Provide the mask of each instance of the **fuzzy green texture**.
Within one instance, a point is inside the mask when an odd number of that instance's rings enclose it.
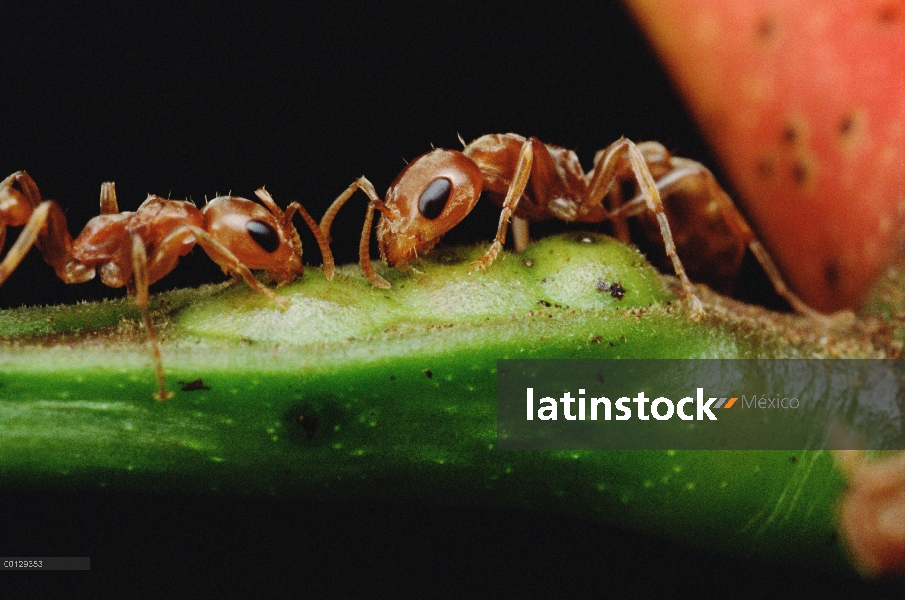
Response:
[[[111,490],[297,498],[319,501],[400,500],[466,506],[509,507],[589,518],[723,552],[834,567],[848,560],[835,538],[835,506],[844,483],[828,452],[706,451],[566,451],[504,452],[496,450],[495,368],[500,358],[742,358],[810,355],[808,346],[784,344],[753,328],[740,330],[710,317],[696,324],[637,251],[598,234],[568,234],[545,239],[518,256],[504,252],[487,273],[474,273],[470,264],[485,248],[439,248],[414,272],[381,271],[394,285],[389,291],[372,288],[352,266],[342,268],[331,283],[313,268],[299,282],[278,290],[292,302],[284,312],[242,284],[179,291],[153,297],[152,309],[165,334],[164,359],[173,400],[155,403],[153,370],[135,307],[125,300],[67,307],[19,309],[0,313],[0,333],[7,342],[0,358],[0,480],[4,489]],[[177,383],[198,381],[195,391],[179,391]],[[626,293],[610,293],[618,282]]]

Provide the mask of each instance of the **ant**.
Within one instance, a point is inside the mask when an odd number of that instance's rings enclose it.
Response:
[[[213,199],[200,209],[190,202],[150,195],[135,212],[120,212],[113,182],[102,183],[100,198],[100,215],[92,218],[74,241],[68,230],[64,213],[54,201],[41,201],[37,186],[28,174],[20,171],[0,183],[0,214],[7,224],[16,225],[31,211],[24,230],[0,267],[0,285],[19,263],[32,244],[38,247],[46,261],[65,283],[83,283],[99,273],[102,282],[109,287],[125,287],[141,310],[154,356],[158,390],[153,397],[159,400],[169,399],[173,394],[167,391],[158,340],[148,312],[148,287],[175,269],[180,257],[185,255],[197,244],[227,273],[244,280],[253,288],[284,309],[289,303],[256,280],[250,270],[265,270],[278,285],[287,284],[303,274],[302,244],[291,219],[297,211],[312,230],[323,254],[325,277],[332,279],[334,269],[332,253],[317,224],[299,203],[293,202],[282,212],[264,187],[255,192],[264,206],[240,197],[222,196]]]
[[[776,292],[798,313],[823,322],[830,322],[828,317],[812,309],[788,287],[779,269],[744,217],[710,170],[695,160],[673,156],[660,142],[648,141],[637,144],[654,179],[661,197],[665,199],[664,208],[672,225],[674,242],[684,256],[688,271],[696,281],[703,281],[724,291],[729,290],[739,277],[746,248],[754,256]],[[641,193],[625,200],[634,186],[633,174],[624,161],[615,168],[617,181],[608,194],[615,236],[626,244],[632,240],[625,219],[634,216],[640,217],[647,238],[656,240],[657,228],[646,209]]]
[[[377,195],[372,184],[363,176],[354,182],[331,204],[319,223],[327,240],[336,213],[359,188],[370,197],[358,252],[362,274],[376,287],[389,288],[390,284],[373,270],[369,253],[369,239],[375,209],[381,213],[376,229],[380,254],[390,267],[404,268],[409,261],[432,248],[446,232],[456,225],[473,209],[483,190],[502,208],[496,236],[486,254],[473,264],[482,271],[490,266],[502,248],[512,217],[516,252],[523,250],[529,242],[527,222],[555,218],[570,222],[598,223],[612,221],[618,238],[628,242],[627,217],[644,216],[659,235],[691,309],[691,319],[700,320],[704,311],[677,253],[676,239],[684,250],[699,249],[698,235],[716,220],[724,220],[734,238],[722,242],[739,255],[735,271],[739,269],[746,244],[764,268],[777,292],[796,310],[819,319],[826,318],[810,308],[789,289],[769,255],[709,170],[695,161],[671,156],[663,146],[655,142],[636,144],[623,137],[596,154],[592,171],[585,173],[574,151],[540,142],[537,138],[510,134],[487,134],[467,144],[461,139],[463,151],[435,149],[412,160],[393,181],[383,201]],[[683,192],[697,206],[685,209],[691,218],[678,221],[680,235],[674,238],[661,197],[670,198]],[[637,184],[638,194],[624,202],[622,191],[627,183]]]

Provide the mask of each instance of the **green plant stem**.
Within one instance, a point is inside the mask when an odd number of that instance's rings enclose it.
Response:
[[[153,369],[136,308],[126,300],[68,307],[18,309],[0,314],[0,334],[6,342],[0,360],[0,476],[4,489],[95,490],[242,495],[334,501],[373,499],[488,507],[512,507],[597,520],[731,554],[830,566],[846,564],[846,556],[835,536],[835,509],[844,481],[828,452],[642,451],[503,452],[496,450],[495,367],[499,358],[564,358],[874,356],[882,351],[862,341],[817,339],[802,317],[731,317],[721,300],[709,302],[710,315],[701,323],[691,323],[683,303],[675,300],[640,254],[601,235],[572,234],[544,240],[520,256],[503,253],[487,274],[472,273],[470,263],[484,248],[441,249],[415,273],[384,272],[394,288],[379,291],[362,280],[354,266],[343,268],[332,283],[311,269],[300,282],[278,290],[293,302],[284,312],[242,285],[210,286],[155,296],[151,309],[164,334],[163,354],[173,400],[155,403]],[[626,294],[610,293],[617,282]]]

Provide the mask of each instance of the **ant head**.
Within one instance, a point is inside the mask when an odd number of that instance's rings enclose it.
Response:
[[[386,198],[387,211],[383,212],[377,226],[377,234],[381,255],[389,266],[402,264],[431,249],[445,233],[454,227],[472,210],[480,196],[482,188],[482,175],[478,166],[461,152],[441,149],[436,149],[415,159],[407,165],[390,186]]]
[[[259,196],[266,205],[267,209],[248,199],[230,196],[217,197],[204,206],[201,211],[204,218],[204,229],[216,240],[230,250],[240,263],[252,270],[266,270],[275,281],[281,285],[292,281],[303,273],[303,265],[301,255],[301,242],[297,232],[285,213],[278,208],[266,191],[260,190]]]

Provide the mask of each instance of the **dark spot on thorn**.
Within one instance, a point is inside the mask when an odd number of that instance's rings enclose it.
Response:
[[[838,264],[834,262],[829,262],[824,268],[824,279],[829,287],[833,288],[840,282],[840,273]]]
[[[848,115],[843,118],[838,127],[838,131],[841,136],[846,136],[850,135],[853,131],[855,124],[855,117],[852,115]]]
[[[791,456],[789,460],[789,461],[791,464],[795,464],[797,461],[797,457],[795,456]]]
[[[596,291],[601,292],[605,292],[609,291],[609,284],[603,279],[598,279],[595,285]]]
[[[541,299],[542,300],[538,300],[537,304],[543,307],[550,307],[551,305],[551,303],[545,300]]]
[[[792,168],[792,176],[796,184],[800,186],[804,185],[807,182],[810,175],[810,169],[807,163],[802,160],[797,160]]]
[[[202,390],[211,390],[210,386],[204,385],[204,384],[201,378],[188,382],[179,382],[181,386],[182,391],[187,392]]]
[[[763,42],[768,41],[774,37],[778,28],[775,20],[769,17],[765,17],[757,24],[756,34],[758,39]]]
[[[798,138],[798,132],[796,128],[792,123],[787,124],[782,133],[782,137],[783,141],[789,144],[792,144],[796,142]]]
[[[309,415],[301,414],[296,417],[296,422],[302,427],[305,432],[307,441],[313,439],[319,426],[319,418],[315,415]]]
[[[431,370],[425,370],[425,374],[430,380],[433,376],[433,374]]]
[[[880,7],[877,13],[877,18],[878,22],[884,25],[888,25],[900,20],[901,20],[903,15],[901,7],[891,2]]]
[[[757,172],[758,176],[762,179],[770,179],[775,173],[775,168],[773,160],[769,158],[762,158],[757,165]]]
[[[594,343],[598,343],[602,342],[602,337],[598,335],[596,335],[591,338],[591,342]]]

